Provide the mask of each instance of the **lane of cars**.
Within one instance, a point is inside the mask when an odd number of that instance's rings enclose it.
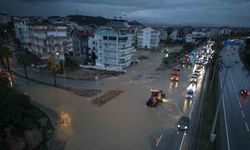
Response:
[[[187,88],[187,92],[185,96],[185,97],[187,100],[191,100],[194,98],[197,86],[197,85],[200,81],[203,74],[202,75],[203,69],[205,72],[205,67],[209,62],[212,59],[214,52],[211,47],[212,45],[210,42],[209,44],[205,46],[198,52],[196,57],[195,60],[195,64],[193,73],[189,81],[190,84]],[[184,130],[184,131],[188,130],[189,126],[189,117],[185,116],[182,116],[179,120],[177,126],[178,129],[180,130]]]

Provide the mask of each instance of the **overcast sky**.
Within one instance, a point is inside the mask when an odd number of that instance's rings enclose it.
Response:
[[[77,13],[82,15],[101,16],[109,18],[113,18],[113,16],[118,16],[125,13],[127,14],[127,19],[135,19],[145,23],[175,24],[186,25],[184,24],[203,25],[214,25],[239,26],[250,27],[250,0],[0,0],[0,12],[15,15],[23,15],[42,16],[46,17],[52,15],[64,16]]]

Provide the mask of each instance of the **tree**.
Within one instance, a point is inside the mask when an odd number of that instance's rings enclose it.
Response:
[[[25,78],[28,79],[27,72],[27,66],[30,66],[31,64],[31,62],[29,58],[28,59],[27,51],[23,50],[19,52],[17,56],[17,58],[19,63],[23,64],[24,69],[25,73]]]
[[[92,65],[96,65],[96,59],[98,58],[95,53],[96,52],[92,51],[91,56],[92,61]]]
[[[56,75],[60,69],[60,64],[54,59],[56,58],[52,56],[52,58],[51,56],[48,62],[48,65],[49,69],[52,73],[54,77],[54,86],[58,85],[57,84],[56,79]]]
[[[0,58],[1,62],[4,62],[4,58],[6,60],[8,71],[10,72],[9,58],[13,56],[12,55],[10,48],[6,46],[1,46],[0,49]]]
[[[18,38],[14,38],[13,41],[15,45],[17,50],[22,50],[22,46],[21,42]]]
[[[183,46],[183,48],[184,50],[190,52],[193,48],[194,50],[194,44],[192,43],[185,43]]]

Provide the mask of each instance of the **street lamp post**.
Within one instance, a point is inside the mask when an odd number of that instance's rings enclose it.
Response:
[[[217,107],[216,110],[215,116],[214,118],[212,127],[210,135],[210,141],[213,142],[215,141],[216,136],[215,131],[215,127],[217,122],[219,111],[221,105],[221,101],[223,93],[223,88],[224,90],[225,83],[227,76],[229,68],[233,67],[231,65],[227,65],[229,66],[226,66],[226,71],[224,77],[224,78],[220,92],[220,94]]]
[[[66,73],[65,68],[65,60],[64,62],[65,57],[63,60],[63,66],[62,67],[64,75],[63,84],[65,88],[65,71]],[[60,60],[59,57],[60,53],[61,52],[57,51],[56,50],[57,60],[60,65]]]
[[[98,105],[98,107],[100,103],[99,102],[99,94],[98,96],[99,92],[99,78],[98,69],[97,71],[97,75],[95,76],[96,84],[96,88],[97,92],[95,93],[97,93]]]

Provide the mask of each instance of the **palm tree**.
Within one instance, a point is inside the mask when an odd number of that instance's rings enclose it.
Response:
[[[51,56],[48,62],[49,71],[50,70],[53,74],[54,78],[54,86],[56,86],[57,85],[56,80],[56,75],[60,69],[60,64],[54,59],[56,58],[52,56],[52,58]]]
[[[27,51],[23,50],[19,52],[17,56],[18,62],[22,64],[23,64],[24,69],[25,73],[25,78],[28,79],[27,72],[27,66],[31,65],[31,62],[27,55]]]
[[[4,62],[4,58],[6,61],[8,70],[10,73],[10,69],[9,58],[13,56],[12,55],[10,48],[6,46],[1,46],[0,49],[0,58],[1,62]]]

